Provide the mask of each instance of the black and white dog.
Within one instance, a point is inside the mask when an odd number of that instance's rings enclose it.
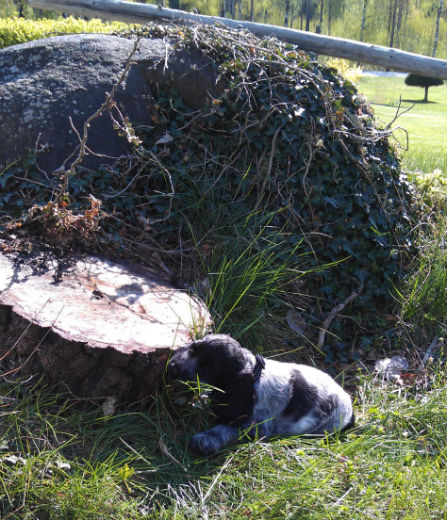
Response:
[[[167,370],[167,378],[205,382],[222,391],[214,390],[211,395],[211,407],[222,423],[209,430],[195,435],[190,439],[189,445],[192,450],[204,454],[214,453],[230,442],[236,440],[244,433],[250,436],[268,437],[276,435],[289,435],[330,433],[344,429],[355,423],[351,398],[328,374],[309,366],[266,359],[243,348],[237,341],[226,335],[218,334],[204,337],[176,350],[170,359]]]

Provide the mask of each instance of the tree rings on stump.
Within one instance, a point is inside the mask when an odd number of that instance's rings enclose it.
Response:
[[[116,263],[90,256],[65,257],[59,260],[55,255],[41,252],[32,256],[21,253],[10,255],[0,254],[0,374],[11,378],[42,374],[50,383],[61,385],[77,396],[112,397],[124,401],[143,399],[153,391],[161,381],[170,351],[177,346],[187,343],[212,324],[206,307],[201,301],[174,287],[156,275],[144,269]]]

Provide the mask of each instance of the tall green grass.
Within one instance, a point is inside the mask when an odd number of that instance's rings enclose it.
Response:
[[[445,237],[447,230],[447,84],[429,89],[428,103],[422,102],[424,89],[417,87],[409,87],[404,84],[404,77],[387,77],[363,76],[359,82],[359,90],[366,95],[374,109],[376,118],[383,127],[389,124],[400,111],[410,110],[398,117],[391,127],[403,127],[394,133],[393,138],[402,145],[406,145],[406,135],[403,129],[408,132],[409,150],[401,149],[402,163],[415,185],[418,201],[426,206],[419,211],[418,222],[415,222],[414,249],[407,275],[398,291],[398,297],[401,307],[402,322],[408,324],[412,334],[419,337],[443,332],[446,328],[447,296],[447,257]]]
[[[408,270],[408,274],[398,290],[403,323],[409,324],[412,334],[415,338],[422,333],[431,337],[437,334],[444,335],[447,329],[447,244],[446,240],[447,228],[447,177],[439,170],[432,174],[424,174],[420,173],[414,176],[414,181],[422,204],[424,204],[426,213],[421,215],[420,221],[415,229],[415,250]]]
[[[290,285],[306,275],[306,271],[301,268],[303,254],[300,243],[290,244],[285,237],[272,223],[274,215],[263,216],[256,213],[249,216],[242,223],[234,225],[234,240],[227,240],[211,251],[206,267],[209,279],[208,305],[213,311],[216,331],[229,332],[246,342],[252,330],[254,334],[249,344],[261,343],[267,326],[267,318],[272,316],[272,310],[280,299],[285,299],[286,292],[290,292]],[[257,331],[252,329],[257,326]]]
[[[447,399],[446,380],[442,369],[431,367],[428,377],[429,386],[397,387],[369,378],[359,380],[359,396],[356,408],[358,425],[343,437],[283,438],[246,443],[244,439],[213,457],[195,457],[187,450],[187,439],[194,432],[204,427],[202,410],[187,403],[181,410],[171,404],[176,394],[171,387],[152,398],[150,412],[117,411],[114,416],[102,417],[101,408],[78,402],[71,396],[55,395],[49,388],[35,387],[0,385],[0,393],[4,396],[0,452],[0,510],[2,518],[59,520],[64,519],[219,519],[348,519],[383,518],[396,519],[447,518],[446,439]]]

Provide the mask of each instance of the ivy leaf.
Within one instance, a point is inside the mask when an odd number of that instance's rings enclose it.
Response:
[[[337,208],[339,207],[337,202],[335,198],[327,196],[324,196],[323,199],[324,202],[328,204],[329,204],[335,208]]]
[[[11,171],[7,172],[6,172],[1,175],[0,176],[0,185],[2,189],[4,189],[9,178],[13,176],[13,172]]]

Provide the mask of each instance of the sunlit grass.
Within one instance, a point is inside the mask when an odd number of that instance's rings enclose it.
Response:
[[[246,442],[242,440],[213,457],[196,457],[188,451],[187,440],[192,433],[203,427],[207,412],[187,404],[177,410],[170,399],[176,396],[171,387],[153,397],[150,412],[122,410],[109,417],[102,417],[101,408],[73,401],[70,396],[57,396],[49,389],[16,385],[13,393],[9,384],[0,385],[2,396],[9,395],[1,428],[0,477],[0,514],[2,518],[25,519],[164,519],[265,519],[336,519],[401,518],[419,520],[423,518],[445,518],[447,514],[447,488],[445,424],[447,420],[447,388],[444,372],[436,367],[428,371],[429,385],[404,388],[372,379],[360,380],[356,406],[357,426],[342,437],[305,439],[294,437]]]
[[[412,106],[408,112],[404,113],[392,124],[392,128],[400,126],[408,132],[408,151],[402,150],[403,166],[411,171],[418,169],[430,172],[437,168],[447,174],[447,85],[429,88],[428,103],[421,102],[425,93],[423,88],[405,86],[404,77],[361,76],[358,87],[360,92],[366,95],[374,110],[376,119],[381,126],[385,126],[395,118],[399,104],[401,113]],[[406,147],[406,137],[404,132],[397,130],[394,136],[402,147]]]

